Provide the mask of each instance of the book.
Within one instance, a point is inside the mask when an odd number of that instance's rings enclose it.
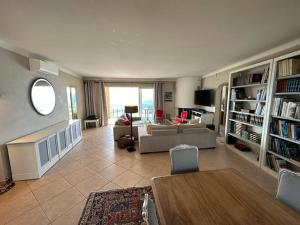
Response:
[[[279,77],[281,76],[285,76],[294,75],[300,73],[300,59],[298,58],[289,58],[291,59],[286,59],[278,62],[277,67],[277,73]]]

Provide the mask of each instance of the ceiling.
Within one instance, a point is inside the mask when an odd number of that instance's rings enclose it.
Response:
[[[119,78],[168,78],[203,75],[282,44],[300,37],[300,0],[294,0],[192,0],[75,0],[0,0],[0,40],[4,42],[33,54],[47,58],[72,71],[83,76],[92,77]]]

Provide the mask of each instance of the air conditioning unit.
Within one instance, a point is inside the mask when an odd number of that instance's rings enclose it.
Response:
[[[58,76],[59,74],[59,66],[54,63],[47,61],[36,59],[31,58],[29,59],[30,71],[41,74],[54,75]]]

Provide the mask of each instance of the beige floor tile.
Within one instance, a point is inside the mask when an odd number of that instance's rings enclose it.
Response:
[[[60,216],[72,208],[78,203],[84,200],[84,196],[78,191],[74,188],[70,188],[62,193],[47,201],[41,205],[43,209],[50,221],[53,221]]]
[[[57,180],[57,179],[63,177],[57,172],[52,172],[54,173],[45,174],[40,178],[39,179],[31,180],[27,181],[28,186],[32,189],[30,190],[34,190],[41,187],[42,186],[51,182]]]
[[[107,191],[116,189],[120,189],[123,188],[118,185],[114,183],[110,182],[109,183],[99,189],[98,191]]]
[[[71,185],[75,185],[87,179],[93,175],[95,175],[95,172],[87,167],[85,167],[79,170],[76,170],[75,172],[68,174],[65,176],[64,177]]]
[[[152,172],[155,168],[152,166],[148,164],[140,162],[136,163],[130,168],[130,172],[131,171],[141,176],[146,176]]]
[[[100,175],[94,175],[89,178],[79,183],[75,186],[85,197],[88,197],[91,192],[97,191],[102,187],[109,183],[109,182],[107,179]]]
[[[73,161],[65,165],[58,168],[57,171],[63,176],[65,176],[70,173],[75,172],[75,171],[83,168],[84,166],[78,162],[77,161]]]
[[[33,191],[34,194],[37,200],[41,203],[42,203],[48,200],[61,193],[67,189],[71,187],[71,186],[64,178],[60,178],[43,186],[34,190]]]
[[[128,171],[126,171],[114,179],[113,182],[122,187],[132,187],[136,185],[141,179],[142,181],[142,177],[132,172]]]
[[[113,179],[121,174],[126,171],[126,169],[122,167],[118,166],[114,164],[110,166],[101,171],[100,174],[101,175],[107,179],[109,180],[113,180]]]
[[[42,209],[39,207],[37,207],[33,209],[28,211],[22,215],[13,220],[6,225],[48,225],[50,222],[47,217],[44,213]]]
[[[95,162],[89,165],[86,166],[88,167],[95,172],[100,172],[104,169],[113,164],[111,163],[113,162],[111,162],[107,160],[102,160],[100,159]]]
[[[135,186],[138,187],[151,186],[151,178],[144,178],[138,182]]]
[[[26,181],[17,181],[16,183],[15,181],[15,186],[7,192],[4,193],[0,195],[0,205],[3,202],[11,201],[12,199],[16,199],[20,196],[26,195],[26,194],[31,192],[31,190]]]
[[[135,165],[135,163],[136,163],[139,161],[134,158],[130,158],[126,157],[126,158],[115,163],[117,165],[122,167],[126,169],[129,169]]]
[[[83,200],[77,204],[72,208],[68,211],[56,219],[52,224],[53,225],[74,225],[78,224],[80,218],[83,210],[85,206],[86,202],[86,200]]]
[[[6,201],[2,201],[0,204],[0,224],[4,224],[14,219],[32,209],[38,206],[38,203],[32,192],[27,192],[26,194],[20,195],[19,194],[17,198],[12,198]]]

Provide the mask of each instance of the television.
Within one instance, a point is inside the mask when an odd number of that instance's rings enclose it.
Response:
[[[215,91],[212,89],[208,90],[196,90],[195,92],[195,96],[194,101],[195,105],[210,106],[214,106],[215,96]]]

